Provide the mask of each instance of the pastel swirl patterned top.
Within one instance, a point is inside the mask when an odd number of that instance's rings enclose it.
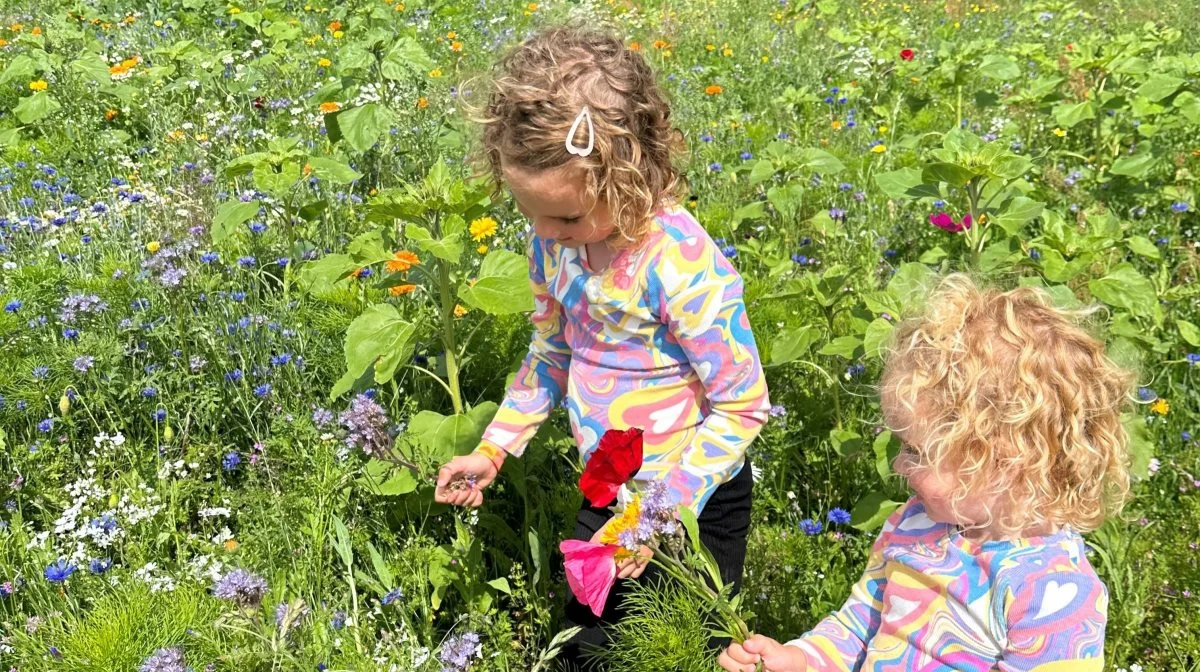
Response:
[[[699,512],[716,487],[737,475],[743,465],[746,450],[765,422],[769,407],[768,392],[742,296],[742,279],[699,223],[682,207],[659,212],[642,245],[619,252],[604,272],[592,272],[584,251],[533,236],[529,259],[536,308],[531,318],[535,327],[530,350],[495,417],[484,434],[481,449],[520,455],[542,422],[565,395],[572,430],[585,463],[607,429],[643,428],[645,459],[637,480],[665,479],[679,503]]]
[[[802,648],[818,670],[886,672],[1101,672],[1103,665],[1103,650],[1108,598],[1107,590],[1085,557],[1085,545],[1078,533],[1067,529],[1052,535],[1021,540],[976,543],[962,537],[955,527],[930,520],[920,499],[914,498],[890,517],[872,549],[866,571],[841,609],[823,620],[812,631],[788,644]]]

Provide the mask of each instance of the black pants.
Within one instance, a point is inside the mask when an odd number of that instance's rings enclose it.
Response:
[[[705,506],[698,520],[701,541],[714,557],[724,582],[734,584],[735,595],[740,588],[747,547],[747,537],[751,514],[753,482],[751,466],[748,458],[739,474],[716,489]],[[588,606],[582,605],[572,596],[566,608],[567,627],[580,626],[584,629],[565,646],[559,658],[565,670],[589,670],[584,654],[588,646],[604,646],[609,640],[602,626],[614,623],[625,615],[624,602],[631,580],[618,580],[611,591],[601,617],[597,618]],[[578,514],[573,539],[589,540],[613,514],[607,509],[591,507],[585,502]],[[637,581],[650,580],[662,572],[651,563]]]

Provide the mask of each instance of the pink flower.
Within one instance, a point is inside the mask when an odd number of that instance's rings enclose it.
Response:
[[[970,228],[972,223],[972,219],[970,214],[965,215],[961,223],[956,223],[952,217],[944,212],[938,212],[929,216],[930,223],[950,233],[958,233]]]
[[[616,570],[615,555],[620,550],[619,546],[593,543],[589,541],[567,540],[560,543],[560,550],[565,556],[565,566],[568,583],[577,600],[582,604],[589,606],[595,616],[600,617],[609,593],[616,580]]]

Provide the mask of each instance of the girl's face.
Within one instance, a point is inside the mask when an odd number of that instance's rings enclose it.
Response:
[[[607,205],[602,199],[593,206],[586,198],[586,175],[583,168],[569,163],[563,166],[539,171],[531,171],[522,167],[502,162],[502,175],[516,202],[519,211],[531,221],[536,234],[542,239],[551,240],[568,247],[578,247],[607,240],[615,230]]]

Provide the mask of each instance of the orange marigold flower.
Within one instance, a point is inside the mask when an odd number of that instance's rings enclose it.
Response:
[[[419,97],[416,104],[418,109],[426,109],[428,106],[428,101],[426,97],[422,96],[423,97]]]
[[[656,40],[653,44],[654,49],[663,49],[667,47],[669,43],[665,41],[660,39],[661,40]]]
[[[710,85],[705,88],[705,93],[711,96],[720,94],[724,91],[722,87],[718,85]]]
[[[642,48],[640,42],[634,41],[629,44],[629,48],[633,51],[641,51]]]
[[[105,121],[112,121],[119,114],[118,110],[110,108],[105,113]]]
[[[386,268],[389,273],[404,272],[415,266],[420,265],[420,259],[415,253],[405,250],[401,250],[394,253],[393,258],[386,263]]]
[[[240,545],[235,539],[229,539],[224,542],[224,547],[227,552],[232,552],[236,550]]]
[[[331,33],[342,29],[343,25],[340,21],[335,20],[328,25],[328,29]]]
[[[0,38],[0,47],[3,47],[8,45],[8,41],[6,39]]]
[[[323,114],[328,114],[334,112],[336,112],[341,109],[340,103],[331,101],[329,102],[325,102],[320,104],[319,109]]]
[[[459,317],[460,318],[466,315],[469,310],[460,304],[455,306],[453,313],[455,317]]]
[[[403,296],[412,293],[416,288],[416,284],[404,284],[389,288],[389,293],[393,296]]]
[[[451,50],[455,52],[461,52],[463,46],[461,41],[452,41]]]
[[[34,27],[31,32],[31,34],[36,36],[42,34],[42,29],[39,27]]]

